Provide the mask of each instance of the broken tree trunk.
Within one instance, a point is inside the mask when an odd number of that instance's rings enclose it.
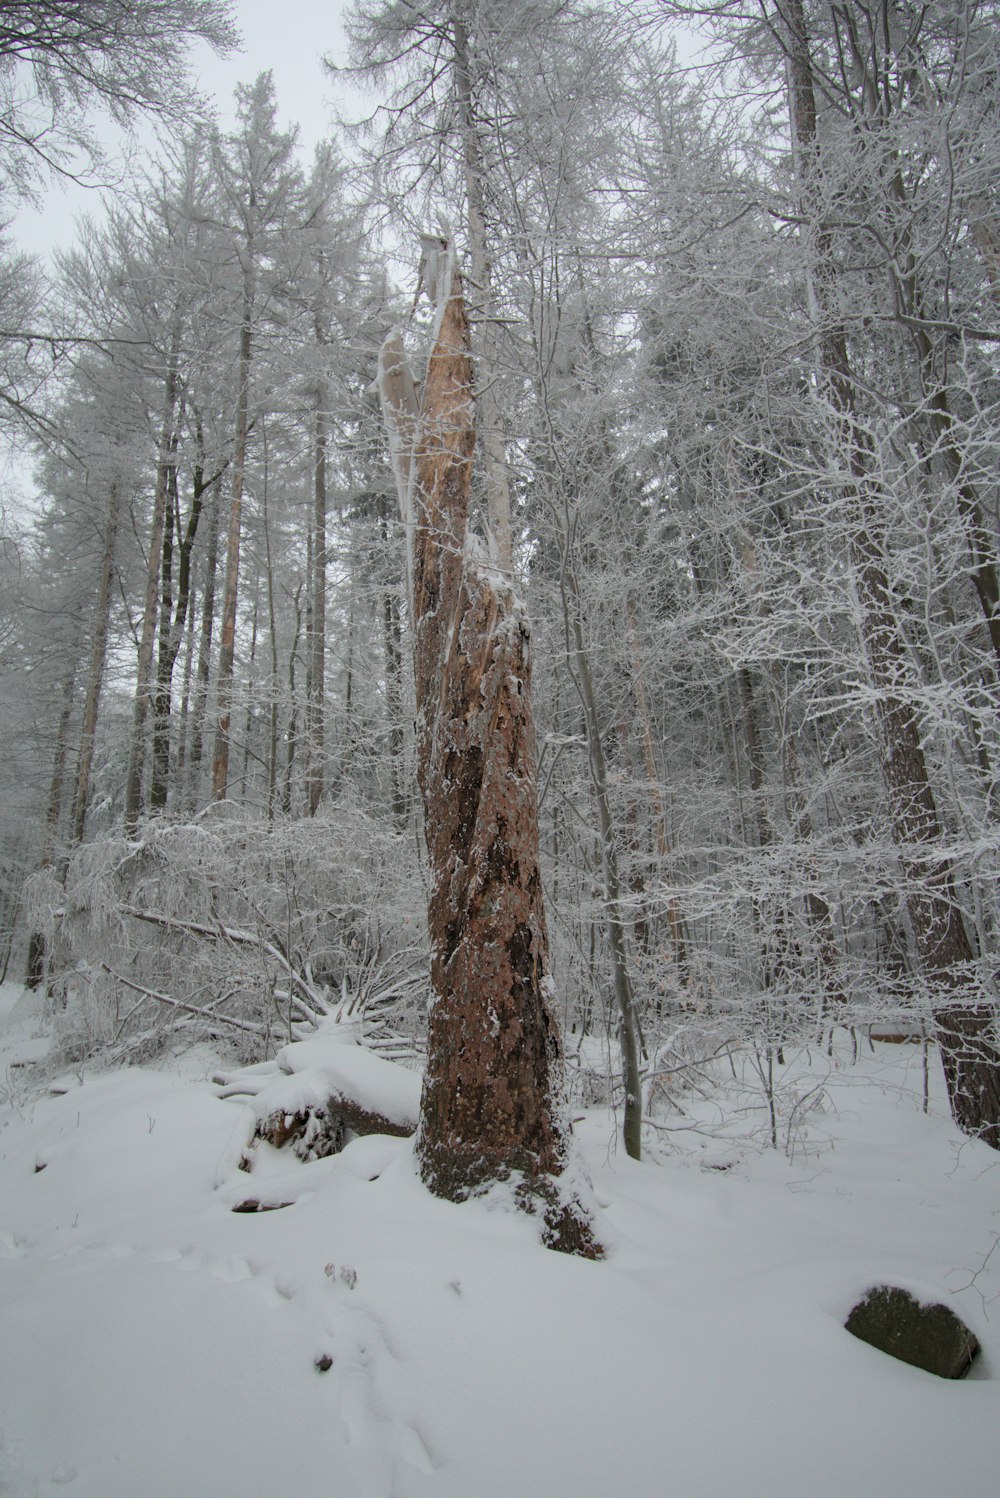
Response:
[[[514,1179],[522,1206],[543,1216],[548,1245],[594,1258],[602,1253],[578,1196],[567,1183],[570,1130],[561,1090],[561,1050],[557,1026],[548,1004],[548,943],[538,864],[537,813],[528,629],[509,584],[484,557],[467,527],[476,434],[468,325],[460,277],[451,258],[441,279],[437,327],[418,416],[413,384],[398,337],[389,340],[382,352],[380,385],[407,531],[414,633],[418,769],[431,874],[429,905],[433,995],[417,1148],[422,1177],[433,1194],[457,1201],[500,1180]]]

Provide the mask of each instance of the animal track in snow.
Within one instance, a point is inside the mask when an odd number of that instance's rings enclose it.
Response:
[[[415,1425],[407,1425],[401,1431],[399,1439],[399,1455],[402,1460],[429,1477],[435,1474],[443,1465],[443,1461],[435,1458],[422,1433]]]

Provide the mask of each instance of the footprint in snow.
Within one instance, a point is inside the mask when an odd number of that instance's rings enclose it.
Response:
[[[421,1431],[415,1425],[407,1425],[402,1431],[399,1438],[399,1456],[402,1461],[415,1468],[425,1475],[432,1476],[443,1467],[443,1461],[435,1457]]]
[[[254,1271],[246,1259],[238,1256],[219,1261],[209,1265],[208,1270],[212,1277],[227,1283],[237,1283],[252,1278]]]

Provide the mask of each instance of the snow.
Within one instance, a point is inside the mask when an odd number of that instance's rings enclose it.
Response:
[[[608,1111],[587,1109],[576,1131],[600,1206],[605,1262],[576,1261],[539,1247],[535,1222],[511,1210],[508,1190],[460,1206],[432,1199],[419,1182],[410,1139],[358,1138],[336,1157],[301,1164],[263,1145],[251,1176],[236,1169],[250,1105],[211,1085],[219,1059],[199,1050],[149,1069],[66,1074],[55,1096],[15,1062],[38,1054],[45,1027],[33,1001],[8,984],[0,992],[0,1488],[4,1498],[70,1493],[76,1498],[270,1498],[289,1492],[300,1498],[580,1498],[669,1493],[679,1498],[892,1498],[995,1489],[1000,1452],[995,1380],[1000,1369],[997,1154],[958,1135],[946,1116],[936,1079],[928,1116],[921,1113],[920,1047],[880,1045],[852,1066],[845,1055],[789,1154],[682,1131],[638,1166],[616,1149]],[[867,1286],[884,1279],[953,1306],[979,1336],[984,1354],[966,1381],[949,1383],[892,1360],[848,1336],[840,1323]],[[356,1046],[325,1037],[285,1049],[292,1081],[322,1070],[355,1086],[370,1058]],[[232,1204],[264,1184],[284,1210],[234,1215]],[[799,1057],[800,1090],[830,1062]]]
[[[279,1111],[292,1114],[323,1105],[333,1096],[347,1097],[367,1111],[381,1115],[384,1120],[415,1130],[418,1122],[421,1085],[421,1077],[354,1044],[342,1032],[343,1027],[328,1024],[317,1039],[291,1043],[280,1049],[275,1060],[276,1077],[256,1094],[251,1108],[256,1121]]]

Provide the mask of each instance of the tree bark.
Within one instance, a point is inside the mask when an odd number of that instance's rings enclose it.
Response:
[[[189,803],[192,810],[197,807],[200,791],[199,787],[201,766],[203,760],[211,666],[221,513],[220,483],[216,478],[211,487],[208,538],[204,569],[204,576],[192,722],[191,746],[189,757]]]
[[[474,311],[481,328],[477,339],[480,373],[477,396],[478,418],[488,516],[496,562],[505,572],[511,570],[513,548],[509,482],[499,400],[495,392],[499,368],[499,326],[497,319],[483,197],[484,166],[476,128],[473,71],[467,25],[457,12],[453,19],[456,88],[460,117],[471,263],[471,278],[475,296]]]
[[[239,573],[242,507],[249,426],[249,396],[254,305],[254,251],[252,242],[245,252],[247,257],[244,269],[236,420],[222,616],[217,680],[218,714],[212,769],[212,800],[224,800],[227,795],[229,764],[232,694]]]
[[[386,584],[382,594],[382,620],[386,683],[387,735],[391,803],[394,823],[398,831],[404,831],[408,820],[408,807],[403,768],[404,736],[403,715],[402,645],[398,603],[393,589]],[[387,504],[385,496],[380,494],[377,501],[380,534],[383,547],[387,552],[389,543]]]
[[[285,735],[285,761],[281,805],[282,814],[287,817],[291,814],[293,773],[298,737],[298,710],[296,696],[296,663],[302,631],[302,613],[301,598],[302,586],[301,581],[296,588],[293,599],[294,621],[293,637],[289,651],[287,672],[288,680],[288,698],[289,704]]]
[[[306,773],[307,808],[311,817],[318,811],[324,788],[324,762],[325,744],[324,721],[326,660],[327,466],[326,383],[320,379],[314,415],[314,451],[313,455],[314,505],[313,550],[312,556],[309,689],[307,703],[307,723],[308,757]],[[324,345],[320,323],[317,317],[317,344],[322,352]]]
[[[412,382],[395,339],[382,350],[381,388],[406,520],[411,523],[418,772],[432,880],[428,911],[433,995],[417,1148],[422,1177],[433,1193],[455,1201],[514,1176],[523,1206],[542,1213],[549,1246],[594,1257],[602,1253],[581,1203],[565,1179],[570,1153],[570,1128],[561,1094],[561,1045],[549,1003],[548,941],[538,865],[535,757],[527,625],[509,588],[476,554],[467,527],[476,436],[469,334],[460,276],[451,266],[439,301],[438,330],[427,371],[416,451],[411,447],[416,408]]]
[[[45,835],[40,868],[45,869],[51,865],[57,843],[63,803],[63,791],[69,742],[69,730],[73,710],[76,679],[76,667],[75,662],[64,681],[61,708],[57,731],[52,773],[46,815]],[[25,980],[25,986],[33,990],[38,988],[44,980],[47,953],[44,935],[37,929],[30,934]]]
[[[877,690],[876,707],[882,775],[903,877],[907,911],[916,951],[932,992],[936,1027],[952,1115],[962,1129],[1000,1150],[1000,1054],[993,1038],[995,1008],[978,997],[972,946],[957,900],[951,863],[940,850],[941,829],[914,710],[904,691],[910,673],[879,539],[881,506],[868,437],[858,423],[846,335],[837,315],[832,249],[815,200],[818,174],[816,108],[811,59],[802,0],[786,0],[789,41],[792,125],[800,156],[806,219],[814,226],[813,283],[821,325],[819,331],[820,370],[839,421],[851,476],[852,527],[849,542],[861,612],[861,628],[872,682]]]
[[[120,504],[119,484],[115,479],[110,486],[97,602],[95,607],[93,636],[82,722],[71,833],[72,841],[78,843],[83,839],[90,787],[90,778],[99,707],[107,652],[111,586],[114,568],[114,555]]]
[[[159,580],[177,397],[177,370],[180,346],[180,316],[176,314],[171,336],[171,347],[165,374],[164,407],[159,440],[159,453],[149,545],[146,591],[138,660],[129,761],[127,774],[124,817],[125,835],[131,838],[136,834],[142,801],[146,746],[146,726],[152,686],[152,665],[156,630]]]
[[[274,572],[269,519],[269,460],[266,422],[262,422],[261,435],[263,463],[262,504],[262,523],[265,552],[265,579],[270,657],[267,776],[267,822],[273,822],[277,807],[278,733],[279,690],[278,683],[279,664],[275,606]]]
[[[170,774],[170,752],[173,673],[181,646],[192,588],[191,557],[202,513],[205,494],[220,473],[207,480],[205,476],[202,455],[201,450],[194,469],[191,507],[177,550],[177,597],[173,599],[173,539],[180,522],[177,494],[176,459],[172,462],[170,494],[172,502],[164,532],[160,628],[154,701],[150,808],[159,811],[166,805]]]
[[[583,712],[589,776],[597,809],[605,923],[611,959],[613,991],[620,1018],[619,1030],[624,1090],[623,1138],[628,1155],[637,1160],[641,1158],[642,1089],[641,1082],[641,1060],[644,1049],[628,954],[623,895],[600,714],[584,634],[583,607],[576,575],[571,567],[568,553],[569,539],[568,532],[559,539],[562,550],[560,581],[564,622],[567,635],[567,658]]]
[[[671,851],[666,810],[655,752],[652,716],[636,622],[634,600],[628,598],[626,606],[626,626],[634,694],[643,762],[652,808],[660,877],[670,879]],[[671,935],[672,951],[680,987],[686,986],[688,974],[686,939],[683,919],[676,896],[672,894],[667,899],[667,917]]]

